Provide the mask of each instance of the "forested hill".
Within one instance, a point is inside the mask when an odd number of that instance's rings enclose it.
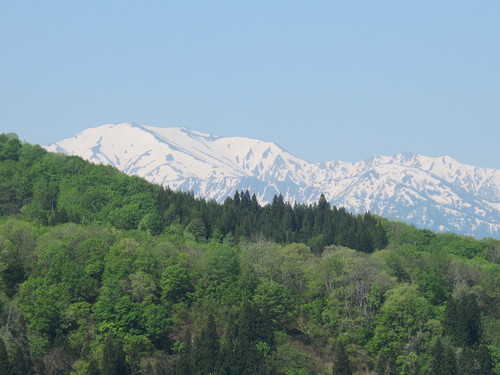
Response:
[[[114,168],[94,165],[74,156],[70,157],[61,154],[49,153],[40,147],[27,144],[22,145],[15,135],[3,135],[0,141],[0,159],[2,163],[0,174],[0,208],[3,215],[21,214],[24,219],[44,225],[55,225],[68,222],[88,224],[102,224],[125,230],[140,229],[156,235],[175,222],[199,239],[231,237],[235,240],[260,237],[280,243],[302,242],[309,245],[314,252],[321,252],[325,246],[336,244],[367,252],[383,248],[386,244],[386,235],[379,219],[369,214],[355,216],[342,209],[332,208],[322,194],[316,205],[291,205],[280,196],[275,196],[272,204],[260,207],[254,194],[251,198],[248,192],[236,193],[233,198],[228,198],[223,204],[194,198],[192,194],[177,192],[147,182],[140,178],[127,176]]]
[[[322,196],[315,205],[289,205],[278,195],[270,205],[262,206],[246,192],[238,193],[221,204],[165,189],[135,177],[129,177],[110,167],[93,165],[79,158],[49,153],[38,146],[21,143],[15,135],[0,135],[0,375],[111,374],[437,374],[500,374],[500,241],[434,233],[366,214],[355,216],[329,205]]]
[[[407,153],[390,156],[376,156],[362,161],[351,163],[338,160],[311,163],[296,157],[272,142],[242,137],[220,137],[185,128],[160,128],[131,123],[115,123],[87,129],[74,136],[45,147],[49,150],[77,156],[98,164],[111,165],[128,174],[142,177],[151,182],[171,187],[175,190],[192,191],[197,196],[223,203],[227,196],[233,196],[236,191],[247,190],[256,194],[258,201],[265,204],[272,203],[274,195],[284,194],[288,201],[314,205],[322,193],[329,203],[356,213],[372,212],[382,216],[414,224],[418,227],[479,237],[500,237],[500,207],[496,206],[500,199],[500,170],[483,168],[462,164],[450,157],[431,157]]]

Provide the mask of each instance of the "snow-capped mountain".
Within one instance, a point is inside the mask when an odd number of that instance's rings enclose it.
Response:
[[[413,154],[399,154],[392,156],[376,156],[368,160],[352,163],[335,161],[312,164],[298,158],[271,142],[239,137],[219,137],[184,128],[159,128],[130,123],[117,123],[88,129],[72,137],[47,146],[48,150],[82,157],[92,162],[112,165],[128,174],[141,176],[152,182],[179,190],[192,191],[196,195],[221,201],[238,191],[247,190],[256,195],[261,203],[270,202],[275,194],[282,194],[287,201],[302,203],[315,203],[322,192],[332,205],[342,206],[355,213],[369,211],[383,216],[439,231],[447,231],[483,237],[488,236],[500,238],[500,170],[462,164],[447,156],[436,158]]]

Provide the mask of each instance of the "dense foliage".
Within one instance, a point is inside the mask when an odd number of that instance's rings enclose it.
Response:
[[[187,193],[179,193],[151,184],[140,178],[127,176],[110,167],[92,165],[77,157],[71,157],[47,152],[39,146],[21,145],[15,135],[3,135],[0,139],[0,158],[3,162],[0,171],[0,211],[7,215],[22,212],[24,219],[44,225],[55,225],[68,222],[87,224],[98,223],[125,230],[140,229],[157,235],[174,222],[186,229],[197,239],[232,236],[236,240],[258,236],[281,243],[303,242],[309,245],[314,252],[321,252],[325,246],[336,244],[367,252],[382,248],[386,245],[386,235],[377,218],[369,214],[354,216],[342,209],[332,208],[322,194],[317,205],[292,205],[284,201],[282,196],[276,196],[270,205],[260,206],[255,196],[250,196],[249,192],[236,192],[233,198],[229,198],[221,205],[215,202],[198,199]]]
[[[110,167],[92,165],[79,158],[48,153],[39,147],[20,143],[15,135],[1,135],[0,148],[0,374],[333,374],[500,374],[500,241],[434,233],[366,214],[355,216],[329,205],[322,196],[315,206],[290,205],[277,196],[271,205],[262,207],[248,192],[238,193],[221,204],[194,198],[191,194],[174,192],[121,173]]]

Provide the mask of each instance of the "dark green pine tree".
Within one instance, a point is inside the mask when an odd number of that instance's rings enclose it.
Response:
[[[458,372],[456,355],[453,348],[451,346],[447,346],[445,347],[444,358],[444,368],[446,372],[444,373],[451,375],[458,375]]]
[[[475,295],[460,296],[457,300],[450,297],[447,302],[443,324],[444,324],[445,333],[450,336],[454,345],[459,346],[472,346],[478,343],[481,336],[480,319],[480,312]]]
[[[251,204],[251,199],[250,194],[248,190],[245,191],[245,192],[240,195],[240,207],[241,207],[246,210],[247,210],[250,208]]]
[[[218,374],[223,375],[229,375],[235,373],[235,369],[238,360],[235,355],[234,350],[234,342],[238,335],[235,316],[232,313],[229,318],[225,333],[223,342],[221,346],[218,361]]]
[[[431,349],[432,353],[431,360],[431,364],[430,375],[440,375],[444,374],[451,375],[457,375],[457,366],[455,354],[452,348],[444,345],[439,337],[436,342]]]
[[[457,334],[458,318],[459,320],[455,299],[450,295],[447,301],[444,313],[443,325],[445,334],[451,337],[455,345],[455,338]]]
[[[365,227],[364,225],[359,225],[361,226],[358,226],[357,240],[358,250],[363,252],[370,253],[374,251],[373,237],[368,231]]]
[[[373,232],[374,240],[374,245],[375,249],[382,249],[386,247],[388,243],[387,234],[380,221],[379,220],[374,228],[374,234]]]
[[[480,311],[477,302],[476,295],[471,294],[462,299],[463,309],[462,307],[463,312],[461,311],[467,319],[465,323],[465,329],[466,345],[474,345],[478,343],[480,339],[481,335],[480,318],[481,320]]]
[[[459,358],[458,363],[458,375],[478,375],[478,366],[477,362],[475,358],[474,351],[471,347],[464,347]]]
[[[344,344],[339,343],[337,347],[336,354],[336,359],[334,363],[333,370],[333,375],[353,375],[352,369],[352,365],[350,361]]]
[[[255,194],[252,194],[251,201],[250,210],[252,214],[256,214],[259,212],[260,208],[260,206],[258,202],[257,198]]]
[[[192,374],[201,375],[214,373],[216,369],[218,356],[219,356],[219,341],[215,321],[213,314],[209,314],[207,321],[200,333],[196,338],[192,352],[191,361],[193,368]]]
[[[392,348],[391,351],[387,353],[381,353],[379,356],[376,367],[376,375],[396,375],[399,373],[397,368],[396,361],[396,357]]]
[[[321,194],[317,205],[315,206],[314,223],[313,231],[315,235],[322,234],[325,232],[325,223],[330,212],[330,205],[323,194]]]
[[[189,328],[185,333],[184,342],[186,346],[183,351],[179,354],[174,366],[172,373],[175,375],[189,375],[192,373],[191,352],[192,349],[191,344],[191,331]]]
[[[273,350],[274,344],[274,336],[273,331],[270,325],[270,319],[265,319],[255,305],[247,301],[243,303],[238,319],[230,318],[226,332],[223,344],[220,351],[219,370],[219,374],[230,375],[230,374],[247,375],[252,375],[257,374],[262,375],[270,373],[265,364],[265,354],[258,351],[258,346],[267,346],[269,350]]]
[[[443,369],[444,363],[445,349],[440,339],[439,337],[431,349],[432,352],[431,363],[430,375],[440,375],[444,374]]]
[[[125,354],[123,350],[123,344],[114,334],[110,334],[107,338],[105,344],[103,356],[103,364],[101,374],[104,375],[128,375],[129,373]]]
[[[236,323],[237,325],[237,335],[234,340],[234,358],[235,360],[234,367],[237,371],[234,373],[247,375],[261,373],[261,359],[258,354],[256,346],[257,341],[254,322],[259,315],[259,311],[251,303],[247,302],[243,304],[241,313]]]
[[[33,366],[32,362],[27,355],[26,356],[22,349],[19,345],[16,345],[13,356],[12,361],[11,375],[30,375],[34,373]]]
[[[268,305],[266,305],[262,308],[262,312],[256,309],[255,318],[253,325],[255,333],[255,340],[258,342],[263,342],[267,343],[271,351],[275,349],[276,344],[275,339],[273,325],[273,321],[270,310]]]
[[[19,318],[18,327],[18,332],[14,349],[11,360],[11,375],[30,375],[34,374],[34,366],[32,361],[27,350],[29,346],[26,332],[27,330],[27,324],[25,319],[22,313]]]
[[[492,375],[494,374],[493,369],[493,363],[490,352],[486,345],[482,344],[481,344],[476,351],[476,358],[478,365],[479,368],[478,375]]]
[[[0,375],[10,375],[11,373],[8,358],[7,353],[3,339],[0,338]]]

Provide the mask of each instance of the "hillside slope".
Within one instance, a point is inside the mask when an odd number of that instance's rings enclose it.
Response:
[[[500,237],[500,170],[462,164],[448,156],[435,158],[414,154],[399,154],[392,156],[376,156],[370,159],[353,163],[338,161],[309,163],[294,156],[274,143],[241,137],[219,137],[184,128],[159,128],[130,123],[117,123],[88,129],[73,137],[45,146],[49,150],[80,156],[92,162],[113,165],[128,174],[140,176],[173,189],[192,192],[196,195],[221,201],[239,191],[248,190],[256,195],[261,203],[269,203],[275,194],[282,194],[287,201],[302,203],[314,203],[322,193],[331,204],[356,213],[369,211],[383,216],[439,231],[448,231],[480,237]]]

